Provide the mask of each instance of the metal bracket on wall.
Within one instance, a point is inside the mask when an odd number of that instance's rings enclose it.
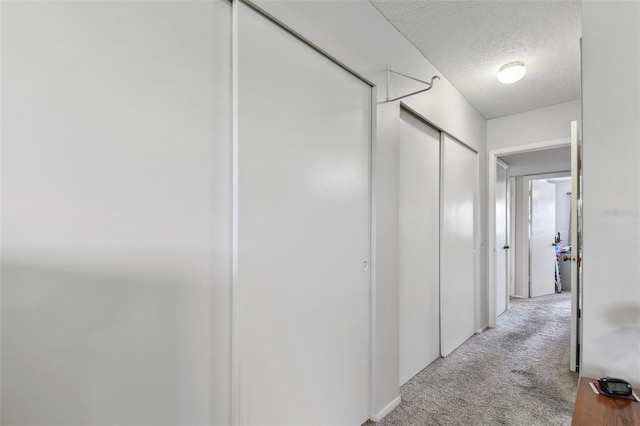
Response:
[[[407,75],[393,70],[391,68],[388,64],[387,71],[387,102],[391,102],[430,90],[432,87],[435,79],[440,79],[440,76],[432,76],[430,83]],[[394,98],[390,98],[390,79],[391,73],[393,73],[427,85],[429,87],[409,94]]]

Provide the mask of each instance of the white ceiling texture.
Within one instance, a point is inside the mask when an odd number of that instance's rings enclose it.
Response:
[[[526,111],[578,99],[580,95],[580,66],[581,4],[579,0],[457,0],[444,1],[422,0],[369,0],[465,97],[487,119]],[[500,66],[513,61],[523,61],[528,69],[522,81],[507,86],[497,81],[497,74]]]

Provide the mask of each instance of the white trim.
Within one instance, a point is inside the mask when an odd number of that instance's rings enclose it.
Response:
[[[443,357],[442,342],[443,337],[442,328],[443,321],[442,308],[442,253],[443,231],[443,226],[444,200],[443,196],[444,192],[444,180],[443,178],[445,154],[444,150],[445,146],[445,132],[440,131],[439,160],[439,207],[438,240],[438,297],[439,319],[438,330],[439,354]]]
[[[535,180],[559,178],[570,177],[571,170],[563,170],[557,172],[538,174],[525,175],[521,177],[527,181]]]
[[[512,154],[538,151],[561,147],[570,146],[571,142],[571,138],[563,138],[546,141],[542,141],[524,145],[494,149],[489,151],[488,156],[488,199],[488,216],[487,231],[486,235],[491,236],[495,236],[495,218],[496,214],[495,203],[490,201],[495,199],[496,167],[500,156]],[[487,253],[487,262],[488,276],[487,283],[489,327],[495,327],[497,322],[495,294],[495,266],[496,258],[495,254],[496,246],[494,237],[488,238]]]
[[[401,403],[401,398],[399,395],[379,412],[376,414],[371,414],[370,419],[371,420],[375,422],[377,422],[381,420]]]
[[[570,146],[571,141],[569,137],[563,138],[546,141],[536,142],[530,144],[494,149],[489,151],[489,156],[493,155],[495,157],[506,155],[530,152],[540,151],[555,148]]]
[[[490,328],[486,325],[484,325],[484,326],[477,330],[475,334],[480,334],[489,329]]]
[[[240,365],[238,319],[238,249],[238,173],[238,137],[239,129],[238,124],[239,120],[238,101],[239,91],[238,81],[239,77],[238,60],[239,56],[238,49],[238,13],[239,3],[233,0],[232,5],[232,248],[231,316],[231,411],[230,415],[231,425],[240,425]]]
[[[376,256],[377,244],[376,222],[377,218],[375,204],[377,197],[374,184],[376,171],[375,166],[377,146],[377,89],[375,86],[371,88],[371,131],[369,161],[369,260],[370,267],[369,278],[369,366],[368,389],[368,412],[371,412],[374,402],[374,384],[378,385],[375,379],[375,373],[377,366],[376,361],[377,328],[376,324],[377,312],[376,306],[377,302],[377,260]]]
[[[582,290],[580,284],[579,265],[582,252],[582,243],[579,237],[579,221],[582,221],[582,216],[578,214],[581,197],[581,192],[579,150],[578,125],[576,121],[572,121],[571,124],[571,178],[570,229],[572,253],[570,282],[571,286],[570,355],[570,370],[575,372],[579,370],[579,361],[581,356],[578,352],[581,340],[581,333],[579,329],[580,320],[578,315]]]

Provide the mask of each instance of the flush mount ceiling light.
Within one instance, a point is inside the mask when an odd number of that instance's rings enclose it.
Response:
[[[506,84],[510,84],[516,82],[522,78],[525,75],[526,69],[523,61],[515,61],[506,64],[499,68],[498,79],[501,83]]]

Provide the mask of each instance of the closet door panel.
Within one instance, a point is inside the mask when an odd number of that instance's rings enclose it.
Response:
[[[371,87],[244,4],[238,2],[238,134],[237,299],[238,415],[240,424],[291,425],[362,424],[368,417],[369,373],[369,189],[371,132]]]
[[[399,333],[400,355],[400,386],[406,382],[440,355],[439,320],[440,305],[439,294],[439,252],[440,132],[420,120],[408,112],[401,110],[400,119],[400,189],[399,284],[400,322]]]
[[[445,357],[475,333],[474,326],[477,294],[479,294],[476,283],[475,223],[477,172],[477,153],[445,134],[443,138],[442,174],[441,265],[441,352]]]

